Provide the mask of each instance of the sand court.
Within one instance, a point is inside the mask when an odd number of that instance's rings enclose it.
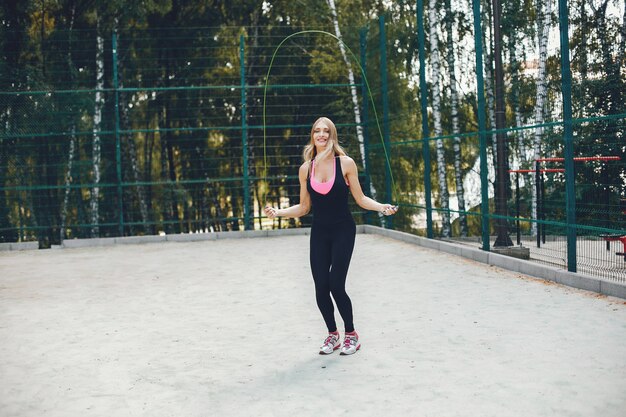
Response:
[[[626,304],[622,300],[573,289],[377,235],[359,234],[346,286],[354,305],[355,325],[361,337],[362,349],[354,356],[319,356],[317,350],[325,335],[325,326],[315,303],[314,290],[308,262],[308,235],[192,242],[171,242],[55,250],[0,253],[0,415],[4,417],[77,416],[334,416],[350,410],[366,416],[624,416],[626,404]]]

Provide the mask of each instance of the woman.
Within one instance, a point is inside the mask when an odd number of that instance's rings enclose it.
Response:
[[[343,320],[345,328],[345,338],[340,350],[342,355],[354,354],[360,347],[357,333],[354,328],[351,301],[344,288],[349,265],[354,246],[356,227],[348,206],[348,189],[357,203],[362,209],[377,211],[389,216],[397,212],[397,207],[387,204],[381,204],[364,195],[359,183],[356,164],[339,145],[336,127],[330,119],[321,117],[313,124],[310,137],[310,142],[304,149],[303,156],[305,161],[299,169],[300,193],[300,203],[284,209],[278,209],[269,206],[265,207],[265,214],[270,218],[281,217],[303,217],[313,208],[313,219],[310,240],[310,263],[316,291],[316,301],[329,332],[320,349],[320,354],[330,354],[340,347],[340,337],[334,317],[334,310],[331,293]]]

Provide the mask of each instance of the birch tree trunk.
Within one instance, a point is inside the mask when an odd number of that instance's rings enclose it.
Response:
[[[615,100],[615,104],[620,106],[621,110],[617,111],[623,111],[624,107],[624,102],[625,98],[623,93],[626,89],[626,77],[620,75],[626,71],[625,65],[626,59],[626,6],[624,6],[622,18],[622,24],[620,27],[620,32],[621,36],[618,49],[618,53],[616,57],[615,70],[617,81],[619,83],[616,91],[622,91],[622,93],[619,100]]]
[[[488,32],[492,29],[490,4],[489,0],[486,4],[485,12],[482,17],[484,54],[484,81],[485,93],[487,101],[487,113],[490,125],[490,129],[495,129],[496,124],[495,111],[495,96],[493,87],[494,73],[493,65],[492,38]],[[492,155],[494,164],[497,164],[497,142],[496,133],[491,133],[492,143]]]
[[[365,150],[363,129],[361,123],[361,118],[358,100],[357,90],[355,84],[355,79],[351,63],[347,56],[338,22],[338,17],[334,0],[327,0],[332,15],[335,34],[341,41],[338,44],[343,59],[347,67],[352,101],[357,133],[357,137],[359,144],[363,168],[367,170],[367,163],[365,156]],[[376,191],[373,184],[370,181],[370,191],[372,198],[376,199]],[[363,100],[367,100],[367,98],[363,96]]]
[[[70,142],[69,146],[68,155],[68,159],[66,173],[64,182],[65,184],[64,198],[62,203],[60,229],[60,243],[62,243],[65,238],[65,231],[67,215],[67,208],[69,200],[71,190],[70,186],[72,181],[72,175],[73,163],[75,156],[76,141],[75,130],[75,126],[73,123],[71,130]]]
[[[534,113],[535,124],[544,124],[545,105],[547,94],[547,74],[546,69],[548,54],[548,41],[551,17],[551,0],[540,1],[537,1],[538,18],[537,19],[537,30],[539,53],[538,71],[536,84],[537,86]],[[544,127],[537,127],[534,132],[533,149],[533,161],[541,157],[541,144],[544,134]],[[532,218],[537,220],[537,198],[536,193],[532,193]],[[537,232],[537,224],[533,222],[531,228],[532,235],[535,236]],[[535,179],[532,180],[534,185]]]
[[[580,74],[580,84],[582,87],[583,99],[587,102],[588,86],[587,84],[588,80],[588,66],[587,53],[585,52],[580,54],[580,66],[579,70]],[[581,40],[580,47],[580,51],[587,51],[587,40],[588,34],[587,29],[588,23],[585,8],[585,0],[580,1],[581,6],[580,15],[580,21],[581,19],[580,28],[581,33],[580,40]],[[581,104],[578,118],[582,118],[586,116],[586,109],[584,104]]]
[[[96,28],[97,32],[96,39],[96,85],[95,102],[93,120],[92,162],[92,180],[93,184],[91,192],[91,221],[92,225],[91,232],[91,236],[95,237],[99,236],[99,197],[100,191],[99,187],[100,179],[101,149],[101,139],[99,133],[101,131],[102,117],[102,113],[104,105],[104,97],[103,93],[104,85],[104,39],[101,33],[101,19],[99,15],[96,18]]]
[[[76,126],[74,121],[72,121],[69,149],[68,152],[68,159],[65,178],[64,182],[65,184],[64,196],[61,209],[61,217],[59,235],[61,245],[65,238],[65,231],[67,215],[67,207],[71,190],[70,185],[72,181],[72,175],[73,163],[75,155],[76,141]],[[74,67],[72,53],[73,31],[73,27],[75,19],[75,5],[72,6],[69,28],[68,41],[67,63],[71,81],[72,88],[74,88]]]
[[[461,139],[458,135],[460,134],[459,124],[458,103],[458,97],[456,73],[454,44],[452,23],[454,19],[450,0],[445,0],[446,17],[445,23],[448,41],[447,56],[447,61],[450,80],[450,99],[452,126],[452,132],[454,136],[453,143],[456,191],[458,203],[459,217],[460,235],[464,237],[468,235],[467,225],[464,191],[461,163]]]
[[[438,22],[436,6],[436,0],[429,0],[429,36],[431,57],[430,55],[432,74],[432,103],[434,123],[434,132],[436,137],[442,136],[442,132],[440,94],[440,61],[438,45],[437,22]],[[449,196],[446,173],[446,167],[444,147],[442,139],[436,139],[437,168],[439,188],[439,196],[442,221],[442,237],[451,237],[449,205]]]

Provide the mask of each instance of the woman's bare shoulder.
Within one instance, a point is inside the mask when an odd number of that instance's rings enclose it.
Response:
[[[344,156],[340,156],[340,159],[342,167],[351,168],[356,168],[356,164],[354,160],[350,157],[346,155],[342,155]]]
[[[300,176],[304,175],[306,177],[308,174],[311,162],[312,161],[306,161],[300,166],[299,171]]]

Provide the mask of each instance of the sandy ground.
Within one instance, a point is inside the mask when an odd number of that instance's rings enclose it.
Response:
[[[622,417],[626,415],[626,305],[623,301],[557,285],[375,235],[359,235],[347,284],[363,348],[354,356],[319,356],[317,349],[326,332],[314,300],[308,261],[308,235],[184,243],[167,243],[76,249],[0,253],[0,417],[178,416],[337,416],[347,411],[362,416],[501,416],[583,416]]]

